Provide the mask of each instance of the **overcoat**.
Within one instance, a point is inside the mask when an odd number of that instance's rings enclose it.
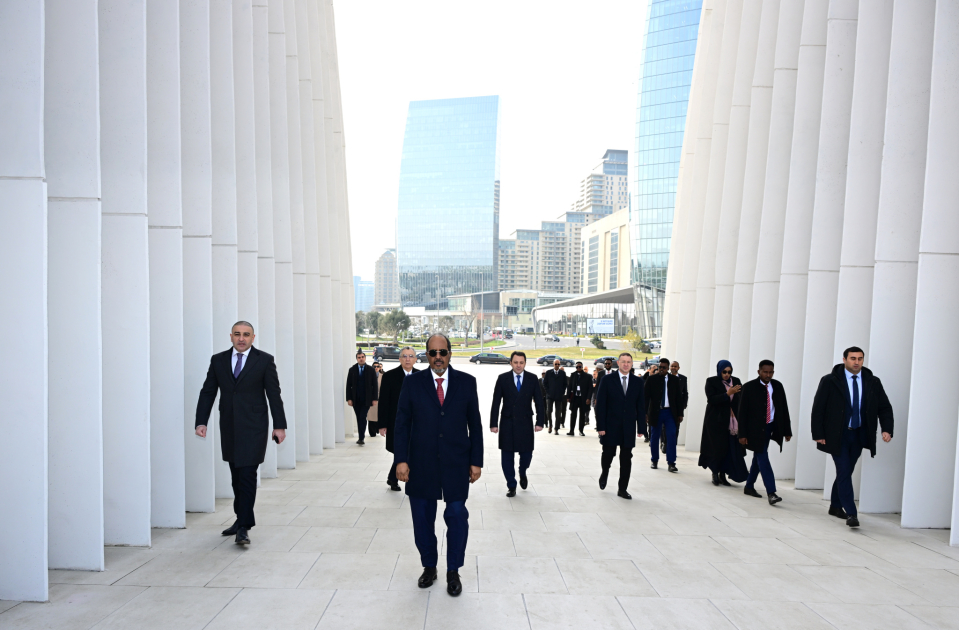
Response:
[[[348,371],[345,396],[348,401],[355,401],[359,400],[358,391],[361,387],[364,395],[363,400],[366,406],[372,406],[372,401],[378,400],[378,394],[376,372],[371,365],[364,365],[363,374],[361,378],[359,371],[359,365],[355,363]]]
[[[557,374],[552,368],[544,375],[544,383],[547,399],[556,402],[565,402],[568,381],[568,377],[565,371],[561,368]]]
[[[669,409],[678,427],[680,420],[684,415],[686,395],[684,391],[685,383],[676,376],[670,375],[668,379],[662,374],[656,374],[647,379],[644,390],[644,394],[646,401],[646,417],[650,426],[657,426],[659,422],[659,413],[662,402],[664,381],[666,384],[668,400],[670,405]]]
[[[406,495],[416,498],[438,500],[442,498],[449,502],[464,501],[468,498],[470,466],[483,467],[483,428],[479,407],[475,377],[450,366],[447,370],[447,389],[442,406],[439,402],[431,370],[424,370],[408,377],[401,390],[397,408],[394,431],[394,462],[409,464],[409,480],[405,485]]]
[[[841,446],[842,432],[848,425],[851,414],[851,401],[843,363],[833,367],[832,373],[821,378],[814,400],[811,417],[811,433],[814,440],[825,439],[826,444],[816,444],[819,450],[832,454],[838,454]],[[860,374],[862,383],[860,416],[861,420],[860,436],[862,440],[863,447],[869,449],[871,456],[875,458],[876,450],[877,428],[881,426],[882,431],[892,435],[894,426],[893,410],[880,380],[867,368],[862,368]]]
[[[276,366],[272,355],[251,347],[238,378],[234,379],[232,367],[232,349],[213,355],[197,404],[195,426],[206,425],[219,390],[219,424],[222,459],[238,467],[258,465],[264,461],[269,432],[268,400],[275,430],[287,428]]]
[[[766,409],[768,390],[758,377],[744,384],[740,394],[739,410],[737,416],[739,427],[739,437],[747,439],[746,449],[762,453],[767,449],[764,437],[766,418]],[[792,437],[790,415],[783,385],[778,380],[772,379],[771,383],[773,388],[772,401],[775,412],[773,418],[771,440],[779,444],[781,452],[784,437]]]
[[[395,418],[401,390],[406,378],[402,365],[383,373],[379,395],[378,407],[379,429],[386,429],[386,448],[390,453],[394,452]],[[411,371],[415,373],[421,371],[414,367]]]
[[[700,456],[698,462],[700,466],[707,467],[721,463],[725,459],[730,443],[729,438],[730,410],[738,410],[742,391],[734,395],[731,402],[720,376],[713,376],[706,379],[705,392],[707,402],[701,438]],[[741,380],[732,375],[732,385],[741,385]],[[744,456],[744,448],[736,442],[740,451],[737,455]]]
[[[595,409],[596,427],[597,431],[605,431],[605,435],[600,436],[600,441],[603,446],[616,445],[626,448],[634,448],[638,429],[645,432],[645,406],[642,379],[634,374],[628,374],[627,392],[623,392],[619,370],[614,370],[601,379],[598,389]]]
[[[545,423],[544,401],[538,381],[533,373],[523,371],[521,391],[517,391],[515,383],[515,372],[511,370],[498,376],[494,389],[490,416],[490,428],[498,428],[498,445],[500,450],[516,453],[530,452],[534,450],[533,406],[535,406],[536,425],[542,427]]]

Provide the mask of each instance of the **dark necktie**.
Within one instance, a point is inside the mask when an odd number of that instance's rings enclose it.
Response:
[[[622,376],[622,386],[624,394],[626,394],[627,390],[627,381],[628,377],[626,376]]]
[[[858,375],[852,375],[853,387],[852,413],[850,423],[850,428],[855,429],[860,428],[861,424],[860,411],[860,396],[858,382]]]
[[[244,354],[237,354],[237,361],[234,370],[233,374],[235,379],[237,379],[242,369],[243,358]]]
[[[516,376],[516,385],[517,391],[521,391],[521,377],[518,373]]]

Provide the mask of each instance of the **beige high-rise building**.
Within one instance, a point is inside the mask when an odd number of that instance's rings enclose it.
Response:
[[[583,264],[584,293],[597,293],[624,287],[630,284],[629,209],[623,209],[590,224],[583,228],[581,235],[583,252],[582,256]]]
[[[572,205],[571,210],[575,212],[590,212],[605,216],[628,207],[629,202],[627,174],[628,160],[628,152],[624,150],[610,150],[606,151],[601,162],[597,165],[589,175],[581,181],[579,195]]]
[[[387,249],[375,263],[374,290],[374,306],[399,304],[400,299],[399,294],[398,271],[396,253],[395,249]]]

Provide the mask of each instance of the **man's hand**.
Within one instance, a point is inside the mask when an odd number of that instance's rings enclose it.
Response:
[[[819,440],[815,440],[815,442],[817,442],[819,444],[825,445],[826,443],[825,439],[821,439]]]
[[[353,406],[353,402],[351,400],[347,400],[347,404],[352,407]]]
[[[746,438],[742,437],[744,438],[739,438],[739,442],[741,445],[745,445],[748,443],[747,438]]]
[[[644,433],[640,432],[638,432],[637,435],[639,437],[643,437]]]
[[[286,431],[285,429],[274,429],[273,434],[277,440],[277,444],[282,444],[285,439]]]
[[[599,436],[604,436],[606,432],[604,431],[599,431],[597,432]]]
[[[207,426],[205,425],[200,425],[196,427],[195,434],[201,438],[205,438],[207,433]]]
[[[380,429],[379,430],[379,434],[384,437],[386,436],[387,430],[386,428],[382,428]]]
[[[498,427],[491,427],[490,430],[493,433],[498,433]]]
[[[882,438],[884,442],[890,442],[892,438],[891,434],[887,432],[882,432]]]
[[[683,416],[679,416],[676,420],[677,425],[681,424],[683,422],[684,418]]]
[[[378,402],[379,401],[376,400],[372,401],[372,406],[376,406]]]
[[[480,478],[482,469],[479,467],[470,465],[470,483],[474,483]]]
[[[785,439],[788,443],[791,439],[791,436],[785,436]]]
[[[536,432],[542,431],[543,430],[543,426],[541,425],[535,425],[534,430]]]
[[[398,463],[396,467],[396,476],[399,481],[408,482],[409,478],[409,466],[405,463]]]

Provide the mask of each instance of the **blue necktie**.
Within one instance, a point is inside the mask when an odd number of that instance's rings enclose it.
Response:
[[[233,375],[235,379],[237,379],[242,369],[243,355],[238,353],[237,356],[237,360]]]
[[[860,411],[860,396],[858,382],[858,375],[852,375],[853,387],[852,413],[850,423],[850,428],[855,429],[860,428],[861,424]]]
[[[518,373],[516,376],[516,385],[517,391],[521,391],[521,377]]]
[[[363,372],[363,367],[361,364],[359,367],[358,365],[359,371],[359,375],[362,376]]]

